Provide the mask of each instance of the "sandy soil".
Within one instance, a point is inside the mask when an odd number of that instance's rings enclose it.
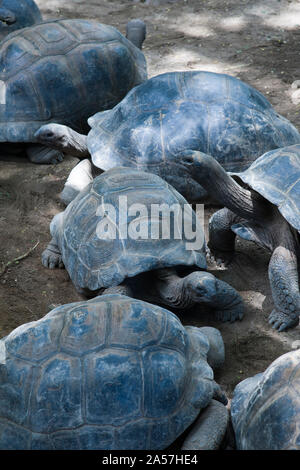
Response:
[[[148,33],[144,48],[148,63],[149,76],[168,71],[197,69],[228,73],[242,79],[264,93],[278,111],[300,128],[300,106],[291,101],[290,86],[293,81],[300,78],[298,73],[300,32],[300,5],[298,1],[278,0],[230,0],[226,1],[210,0],[146,1],[145,3],[126,0],[84,0],[36,0],[46,18],[81,17],[94,19],[116,26],[123,34],[128,20],[134,18],[143,18],[147,24]],[[17,158],[13,161],[0,161],[0,267],[24,254],[39,241],[37,248],[24,259],[10,265],[4,274],[0,275],[0,338],[20,324],[38,319],[48,312],[52,304],[72,302],[81,299],[73,287],[65,270],[47,270],[41,266],[40,256],[49,239],[49,223],[54,215],[63,208],[58,199],[58,195],[70,170],[77,163],[77,159],[69,157],[57,166],[40,166],[28,163],[25,159]],[[216,266],[209,266],[215,274],[232,285],[240,291],[245,301],[246,313],[243,321],[233,324],[223,324],[208,317],[193,315],[180,316],[183,322],[201,326],[209,324],[220,328],[226,344],[226,362],[224,368],[215,375],[230,397],[235,385],[241,380],[265,369],[275,358],[291,349],[294,341],[300,338],[300,326],[285,333],[276,333],[266,322],[273,305],[267,275],[269,254],[249,243],[238,242],[238,255],[227,270],[216,270]],[[212,209],[206,209],[206,218],[212,213]]]

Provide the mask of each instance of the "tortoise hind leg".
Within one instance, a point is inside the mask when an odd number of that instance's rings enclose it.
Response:
[[[63,160],[63,153],[58,150],[52,149],[47,147],[43,145],[35,144],[31,144],[26,149],[26,153],[28,158],[32,163],[47,164],[57,164]]]
[[[229,414],[227,408],[221,403],[213,399],[207,407],[203,410],[201,412],[198,419],[193,424],[191,431],[183,443],[182,450],[216,450],[220,447],[226,432],[229,421]]]

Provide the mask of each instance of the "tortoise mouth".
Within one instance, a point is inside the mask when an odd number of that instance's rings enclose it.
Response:
[[[8,26],[13,24],[17,21],[16,20],[8,19],[0,19],[0,23],[1,23]]]
[[[0,9],[0,25],[2,24],[6,26],[8,26],[13,24],[16,22],[16,18],[14,14],[15,13],[13,13],[9,11],[5,12],[6,13],[1,12],[1,7]]]

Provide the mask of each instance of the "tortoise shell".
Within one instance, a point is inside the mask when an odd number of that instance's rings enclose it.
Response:
[[[300,450],[300,349],[283,355],[274,361],[264,372],[243,381],[235,388],[231,406],[232,421],[236,435],[237,447],[243,450],[274,450],[295,449]]]
[[[10,34],[0,45],[0,142],[34,142],[34,134],[42,125],[52,122],[65,124],[80,132],[88,131],[87,118],[97,110],[110,108],[120,101],[132,87],[146,80],[146,65],[143,53],[113,27],[92,21],[72,19],[45,22]]]
[[[15,30],[30,26],[36,23],[40,23],[42,21],[42,17],[39,8],[33,0],[0,0],[0,14],[6,10],[12,13],[15,17],[15,22],[7,24],[1,21],[0,24],[0,40],[6,36]]]
[[[95,178],[68,206],[65,211],[55,216],[50,226],[51,233],[59,247],[63,261],[72,281],[77,289],[87,289],[94,291],[104,287],[112,287],[120,284],[127,278],[148,271],[165,267],[180,266],[194,266],[206,270],[205,245],[204,234],[195,213],[187,202],[180,194],[157,175],[123,167],[110,170]],[[183,213],[186,225],[189,221],[193,231],[197,226],[197,236],[200,246],[195,249],[187,249],[187,242],[191,241],[185,234],[184,230],[175,231],[175,227],[186,226],[182,222]],[[154,212],[162,203],[167,208],[175,207],[174,216],[170,220],[168,211],[162,213]],[[170,222],[170,234],[160,232]]]
[[[235,177],[240,179],[275,205],[278,206],[279,210],[285,218],[294,228],[300,232],[300,145],[294,145],[268,152],[263,155],[252,164],[245,172],[237,173],[232,173]]]
[[[20,326],[0,342],[0,449],[163,449],[173,442],[195,419],[201,409],[208,405],[214,393],[213,372],[206,360],[209,344],[204,334],[196,327],[184,327],[175,315],[160,307],[119,295],[105,295],[91,300],[63,305],[53,310],[40,320]]]
[[[227,75],[201,71],[165,73],[152,78],[134,89],[113,109],[92,116],[88,121],[92,129],[88,135],[88,147],[95,165],[104,170],[117,166],[130,166],[156,173],[165,179],[187,198],[194,200],[197,191],[189,177],[187,170],[174,157],[182,151],[188,149],[197,150],[212,155],[228,171],[243,171],[258,157],[268,150],[293,144],[300,143],[300,135],[294,126],[286,119],[275,112],[271,105],[261,93],[238,79]]]

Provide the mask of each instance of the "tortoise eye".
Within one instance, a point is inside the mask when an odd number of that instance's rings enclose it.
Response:
[[[185,156],[184,160],[185,160],[186,163],[190,165],[191,163],[192,165],[194,161],[192,157],[193,156]]]
[[[182,158],[183,162],[188,165],[192,165],[194,163],[194,159],[192,154],[187,153],[182,156]]]
[[[47,131],[45,134],[45,137],[48,138],[52,138],[54,135],[55,134],[51,131]]]

